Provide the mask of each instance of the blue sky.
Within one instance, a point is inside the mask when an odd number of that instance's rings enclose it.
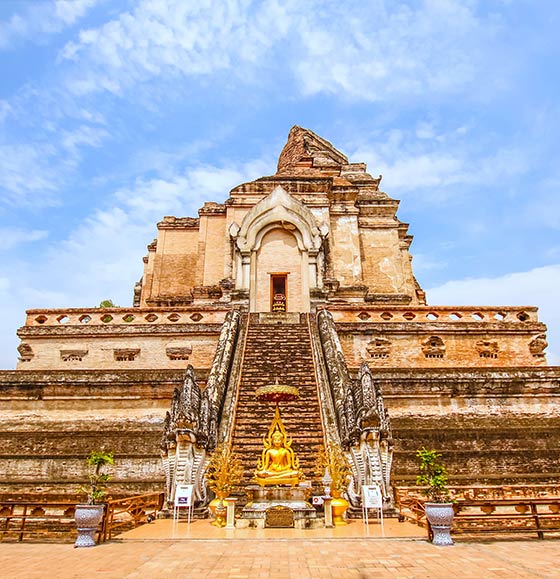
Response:
[[[401,201],[399,219],[411,223],[415,272],[431,304],[536,305],[549,329],[549,363],[560,363],[560,310],[556,302],[560,281],[560,165],[559,160],[560,130],[560,5],[556,0],[274,1],[196,0],[4,0],[0,1],[0,230],[3,240],[0,273],[0,368],[14,368],[17,359],[15,330],[24,323],[27,307],[90,307],[107,298],[122,306],[131,304],[133,285],[141,276],[146,245],[156,236],[156,224],[164,215],[193,216],[205,200],[224,200],[235,185],[273,172],[290,127],[297,123],[325,137],[355,162],[367,162],[371,174],[383,174],[382,190]]]

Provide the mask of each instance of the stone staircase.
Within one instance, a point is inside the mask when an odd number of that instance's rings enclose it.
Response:
[[[302,315],[298,323],[259,323],[258,314],[251,314],[248,326],[244,359],[241,372],[232,442],[233,448],[242,458],[244,470],[244,479],[241,486],[250,484],[263,448],[262,439],[267,433],[275,413],[275,403],[257,401],[254,394],[258,387],[275,383],[277,378],[279,383],[298,387],[300,395],[297,400],[280,404],[282,419],[288,434],[293,440],[292,447],[308,480],[315,479],[313,472],[318,451],[323,445],[323,432],[307,317]]]

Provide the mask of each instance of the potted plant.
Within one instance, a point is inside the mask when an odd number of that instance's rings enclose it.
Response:
[[[89,484],[80,487],[79,492],[87,494],[87,503],[76,505],[74,517],[78,528],[78,535],[74,547],[90,547],[95,545],[94,535],[103,516],[105,505],[104,500],[106,496],[106,483],[112,478],[109,474],[103,471],[105,467],[114,463],[113,454],[102,451],[92,451],[86,460],[89,472]]]
[[[445,467],[439,461],[442,455],[433,450],[422,448],[417,451],[420,473],[417,477],[416,483],[425,487],[421,492],[428,498],[424,505],[427,519],[433,532],[432,544],[443,546],[454,544],[450,533],[454,512],[453,505],[447,485],[448,477]]]
[[[216,497],[210,502],[209,507],[214,516],[214,521],[211,523],[215,526],[222,527],[226,525],[225,518],[226,510],[224,506],[223,501],[233,489],[233,488],[239,484],[243,475],[243,468],[240,460],[237,454],[233,452],[230,446],[225,443],[221,443],[216,448],[210,459],[206,473],[206,479],[211,490],[215,493]]]
[[[320,450],[317,460],[315,471],[316,475],[320,477],[325,475],[323,480],[328,480],[332,497],[331,506],[332,510],[333,522],[336,525],[343,525],[347,524],[344,518],[344,513],[348,509],[349,505],[348,501],[342,496],[348,487],[351,474],[351,469],[349,461],[340,446],[332,444]]]

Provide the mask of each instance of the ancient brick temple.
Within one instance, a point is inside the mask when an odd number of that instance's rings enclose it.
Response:
[[[207,501],[203,475],[207,457],[219,441],[230,441],[243,458],[248,483],[275,407],[255,400],[254,389],[275,381],[300,387],[300,398],[282,406],[283,417],[302,467],[312,481],[315,454],[325,442],[341,444],[352,460],[353,480],[348,494],[355,504],[360,483],[378,482],[389,495],[390,483],[409,482],[416,478],[415,449],[425,445],[442,451],[454,483],[559,481],[560,427],[559,417],[560,368],[546,366],[546,326],[538,320],[536,307],[464,307],[430,306],[413,273],[408,226],[396,217],[399,202],[380,190],[381,177],[370,176],[364,163],[352,163],[330,143],[308,130],[295,126],[291,130],[274,175],[234,187],[224,203],[205,203],[197,217],[164,217],[144,259],[144,271],[130,308],[42,309],[28,310],[26,324],[17,332],[20,338],[18,370],[0,372],[2,456],[5,474],[0,477],[0,492],[4,497],[70,494],[84,475],[83,458],[92,449],[114,450],[117,460],[113,493],[128,494],[165,488],[170,495],[176,482],[187,481],[197,485],[197,501]]]

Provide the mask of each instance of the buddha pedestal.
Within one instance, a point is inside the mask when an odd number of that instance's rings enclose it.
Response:
[[[306,485],[292,487],[288,486],[267,486],[251,485],[245,488],[249,499],[242,512],[242,517],[237,526],[245,526],[259,528],[265,528],[267,519],[267,510],[282,507],[292,510],[293,518],[293,527],[299,528],[323,527],[323,518],[318,518],[315,508],[307,501],[311,488]]]

